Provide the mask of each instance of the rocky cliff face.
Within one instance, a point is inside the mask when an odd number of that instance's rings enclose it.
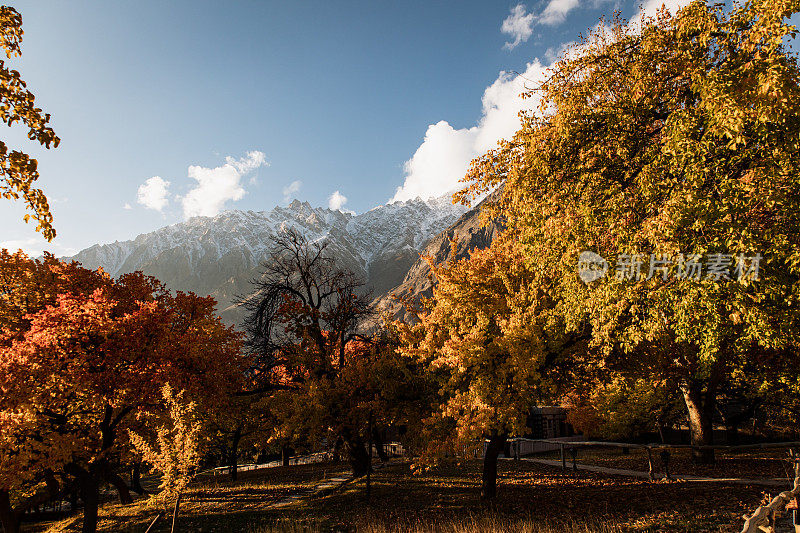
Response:
[[[278,231],[292,227],[300,231],[310,240],[326,239],[329,243],[329,249],[338,263],[362,276],[375,297],[381,296],[403,281],[410,269],[416,268],[420,253],[429,241],[446,230],[466,211],[465,207],[451,204],[450,195],[424,201],[419,199],[381,206],[359,215],[310,206],[307,202],[294,201],[286,207],[277,207],[269,212],[227,211],[215,217],[198,217],[139,236],[132,240],[92,246],[71,257],[89,268],[101,267],[113,276],[138,270],[157,277],[171,289],[212,295],[217,299],[222,317],[228,324],[239,324],[242,318],[241,312],[233,303],[236,297],[250,292],[251,281],[260,275],[260,265],[267,258],[274,236]]]
[[[496,222],[482,227],[479,215],[480,205],[462,215],[454,224],[431,240],[421,253],[421,257],[411,265],[401,283],[397,286],[376,297],[373,303],[378,312],[387,312],[396,319],[412,320],[413,316],[404,308],[403,300],[417,305],[421,299],[432,295],[431,269],[424,257],[429,257],[437,265],[451,261],[456,261],[468,256],[473,250],[487,248],[501,228]],[[455,247],[451,244],[455,240]]]

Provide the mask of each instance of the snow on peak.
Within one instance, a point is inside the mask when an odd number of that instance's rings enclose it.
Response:
[[[344,253],[366,269],[372,257],[399,249],[411,247],[419,251],[428,240],[450,226],[468,208],[452,204],[451,194],[439,198],[407,200],[380,206],[359,215],[315,206],[296,199],[286,206],[277,206],[270,211],[249,211],[227,210],[213,217],[197,217],[138,236],[132,240],[92,246],[71,257],[90,268],[100,267],[113,275],[144,269],[155,261],[163,260],[167,257],[180,257],[191,271],[201,261],[218,261],[233,252],[246,257],[250,267],[265,259],[277,232],[291,228],[299,231],[312,241],[327,239],[336,253]]]

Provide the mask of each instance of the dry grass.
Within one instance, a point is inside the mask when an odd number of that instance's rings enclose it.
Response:
[[[742,513],[751,510],[761,497],[761,489],[725,484],[665,482],[650,483],[643,480],[581,472],[562,473],[559,469],[523,462],[502,461],[500,465],[498,499],[489,507],[478,500],[481,462],[469,461],[461,465],[447,464],[422,475],[412,475],[408,464],[394,464],[377,471],[372,478],[372,493],[369,503],[365,498],[364,479],[349,484],[330,496],[302,501],[288,507],[274,508],[270,504],[333,475],[331,466],[307,465],[246,473],[238,483],[208,481],[195,486],[187,496],[178,525],[178,531],[277,533],[392,533],[396,532],[469,533],[553,533],[566,531],[580,533],[678,532],[715,533],[738,530]],[[101,531],[143,532],[155,512],[140,502],[134,506],[105,505],[102,510]],[[79,518],[71,523],[51,524],[51,531],[76,531],[80,525]],[[169,531],[169,520],[163,520],[155,531]]]
[[[365,502],[363,480],[352,483],[336,494],[318,501],[304,502],[284,511],[286,518],[302,521],[313,517],[327,531],[347,532],[452,531],[514,531],[639,532],[643,531],[715,533],[734,530],[741,526],[741,515],[761,499],[761,489],[725,484],[665,482],[650,483],[644,480],[602,475],[585,472],[563,473],[559,469],[523,462],[502,461],[500,465],[498,499],[490,508],[479,501],[480,463],[476,460],[460,465],[448,464],[423,475],[412,476],[407,465],[391,466],[375,474],[371,502]]]
[[[241,472],[237,481],[233,482],[225,476],[207,478],[191,486],[182,499],[179,521],[181,531],[200,531],[213,532],[246,531],[265,514],[274,503],[311,487],[327,478],[341,475],[345,470],[344,465],[316,464],[273,468],[269,470]],[[147,498],[140,498],[132,505],[125,506],[115,503],[107,503],[100,509],[99,531],[109,531],[142,532],[159,511]],[[81,516],[74,516],[67,519],[29,530],[53,533],[80,531]],[[161,519],[153,531],[168,531],[172,513],[170,508],[170,519]]]
[[[499,517],[495,515],[483,515],[448,520],[407,522],[392,524],[378,523],[365,520],[353,526],[353,531],[360,533],[563,533],[567,531],[574,533],[617,533],[624,531],[617,526],[602,524],[581,524],[565,522],[557,523],[544,523],[531,518],[516,519]],[[304,524],[291,521],[283,521],[273,525],[256,528],[251,533],[322,533],[328,530],[319,525]]]

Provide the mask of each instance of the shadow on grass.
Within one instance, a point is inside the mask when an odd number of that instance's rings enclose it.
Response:
[[[238,483],[204,483],[193,488],[186,496],[178,523],[178,531],[278,533],[317,532],[337,532],[392,533],[396,531],[445,533],[510,532],[549,533],[553,532],[606,533],[650,531],[713,533],[736,530],[741,526],[741,515],[761,499],[760,489],[737,485],[657,482],[585,472],[563,472],[559,469],[525,462],[503,462],[499,465],[498,498],[490,505],[480,502],[479,495],[481,462],[467,461],[460,464],[449,463],[420,475],[412,475],[409,464],[393,464],[377,471],[372,477],[371,499],[366,501],[365,479],[361,478],[342,487],[329,496],[306,499],[285,507],[269,508],[274,502],[307,489],[327,473],[297,470],[297,480],[290,469],[262,477],[254,476]],[[106,505],[102,512],[101,531],[143,532],[156,511],[141,501],[132,506]],[[171,519],[161,521],[154,531],[168,531]],[[81,526],[78,522],[60,531],[75,531]]]
[[[316,517],[324,531],[490,531],[634,531],[717,532],[734,530],[741,526],[740,516],[761,498],[760,489],[731,485],[658,482],[580,472],[563,473],[558,469],[527,463],[506,462],[500,465],[497,500],[489,507],[479,500],[480,462],[470,461],[460,465],[450,464],[419,476],[412,476],[407,465],[387,467],[373,476],[371,500],[366,502],[364,480],[357,480],[340,492],[322,500],[304,502],[285,511],[287,516],[298,520],[312,516]]]

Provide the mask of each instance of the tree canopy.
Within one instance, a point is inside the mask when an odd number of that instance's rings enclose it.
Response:
[[[223,325],[214,313],[214,299],[183,293],[171,294],[155,279],[136,272],[113,280],[103,272],[84,269],[76,263],[62,263],[48,255],[42,260],[29,260],[21,251],[13,255],[0,251],[0,390],[0,516],[7,531],[16,531],[20,513],[39,499],[41,483],[47,482],[49,498],[66,486],[78,486],[84,505],[84,531],[95,531],[100,482],[112,482],[123,500],[129,500],[128,488],[117,471],[132,460],[127,430],[142,428],[146,415],[160,412],[163,386],[170,384],[206,410],[221,409],[230,393],[238,388],[242,370],[239,335]]]
[[[533,274],[533,284],[548,291],[556,303],[553,310],[571,334],[590,333],[598,364],[613,365],[644,376],[675,375],[687,406],[694,445],[710,444],[715,400],[736,370],[749,361],[791,357],[797,348],[799,239],[800,91],[796,58],[786,53],[782,40],[797,31],[784,21],[798,9],[798,2],[758,0],[724,11],[723,6],[696,1],[673,16],[664,11],[643,26],[601,26],[556,65],[547,81],[524,95],[542,97],[538,112],[524,114],[516,136],[473,162],[462,200],[504,184],[503,195],[487,209],[487,216],[504,216]],[[608,275],[586,284],[577,269],[581,252],[592,252],[604,260]]]
[[[490,498],[495,495],[496,477],[496,460],[508,436],[524,434],[527,418],[535,404],[553,400],[558,373],[554,369],[557,358],[575,353],[576,341],[567,338],[548,322],[547,310],[554,305],[547,292],[535,284],[532,273],[515,242],[503,236],[496,239],[488,249],[476,251],[468,258],[444,266],[431,265],[436,282],[431,299],[427,301],[416,324],[398,324],[402,355],[421,363],[438,385],[439,393],[435,399],[432,414],[426,421],[427,445],[423,450],[422,463],[429,462],[447,455],[464,456],[483,449],[484,439],[489,438],[483,477],[483,497]]]

